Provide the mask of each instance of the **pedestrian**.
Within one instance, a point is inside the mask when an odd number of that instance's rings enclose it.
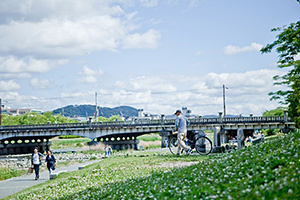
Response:
[[[39,152],[38,153],[38,148],[36,147],[35,146],[34,151],[31,156],[31,165],[33,166],[35,173],[35,180],[38,180],[39,178],[39,168],[41,164],[41,160],[43,159],[43,155]]]
[[[168,147],[168,139],[165,139],[164,142],[165,149],[166,148]]]
[[[189,155],[191,151],[191,147],[190,149],[185,143],[184,139],[186,138],[187,134],[187,126],[189,125],[189,121],[182,113],[181,115],[181,110],[177,110],[175,113],[176,117],[175,124],[175,129],[177,132],[178,147],[178,151],[177,155],[180,155],[183,148],[186,152],[186,155]]]
[[[105,157],[109,157],[109,149],[107,144],[106,144],[104,149],[105,153]]]
[[[47,155],[45,160],[49,173],[49,178],[53,170],[55,170],[56,164],[56,160],[54,156],[55,155],[53,155],[51,150],[48,150]]]
[[[113,150],[111,146],[110,147],[109,145],[108,150],[109,157],[112,157],[113,155]]]

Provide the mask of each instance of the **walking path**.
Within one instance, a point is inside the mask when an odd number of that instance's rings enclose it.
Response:
[[[44,171],[40,172],[40,179],[36,181],[34,178],[35,177],[34,173],[28,175],[24,175],[19,177],[16,177],[2,181],[0,181],[0,199],[4,198],[21,191],[25,189],[36,185],[45,182],[49,180],[49,174],[48,169]],[[52,173],[58,173],[63,171],[65,172],[69,172],[78,170],[79,165],[80,166],[92,164],[101,161],[99,160],[92,160],[94,161],[90,161],[73,165],[58,168]]]

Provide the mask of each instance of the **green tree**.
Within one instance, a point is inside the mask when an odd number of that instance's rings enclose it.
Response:
[[[101,122],[109,122],[118,121],[122,121],[122,120],[121,116],[117,115],[114,115],[108,118],[106,118],[102,116],[98,117],[98,121]]]
[[[284,112],[284,110],[287,108],[285,107],[278,107],[278,108],[271,110],[267,110],[263,112],[263,116],[265,117],[270,116],[283,116]]]
[[[276,51],[279,55],[278,66],[280,68],[285,68],[289,69],[286,75],[280,76],[279,75],[272,77],[276,82],[273,84],[278,85],[284,85],[289,88],[286,90],[281,90],[274,92],[270,92],[269,95],[271,95],[271,100],[280,100],[280,103],[288,105],[288,113],[291,118],[295,121],[297,127],[300,127],[300,60],[296,60],[295,58],[300,52],[300,21],[295,22],[297,23],[292,23],[288,26],[286,26],[272,29],[271,31],[279,31],[280,33],[276,36],[276,40],[272,43],[267,45],[261,49],[261,53],[268,53],[272,51],[272,49],[276,49]],[[300,3],[300,0],[296,1]]]
[[[42,114],[34,113],[27,113],[23,115],[19,116],[12,116],[7,114],[3,114],[3,125],[19,125],[38,124],[43,124],[52,123],[50,124],[59,123],[74,123],[78,121],[71,119],[70,119],[59,114],[57,115],[52,115],[52,112],[46,112]]]

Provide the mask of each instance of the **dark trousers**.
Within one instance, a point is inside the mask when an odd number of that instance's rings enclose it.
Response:
[[[39,166],[41,165],[37,164],[34,164],[34,167],[36,178],[39,178]]]

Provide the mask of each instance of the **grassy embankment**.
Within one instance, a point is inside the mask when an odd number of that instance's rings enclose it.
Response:
[[[300,170],[300,136],[297,132],[292,134],[283,136],[268,140],[264,144],[258,145],[254,145],[244,149],[228,154],[222,154],[207,156],[187,156],[178,157],[169,155],[159,156],[137,157],[117,157],[106,159],[98,163],[94,164],[83,170],[70,173],[63,174],[56,179],[27,190],[13,196],[13,198],[22,199],[118,199],[225,199],[300,199],[300,182],[299,178]],[[188,167],[180,168],[170,168],[171,164],[191,162],[192,161],[200,161],[200,163]]]
[[[22,170],[14,169],[3,167],[1,167],[0,170],[0,181],[15,177],[23,175],[27,173],[27,170]]]

